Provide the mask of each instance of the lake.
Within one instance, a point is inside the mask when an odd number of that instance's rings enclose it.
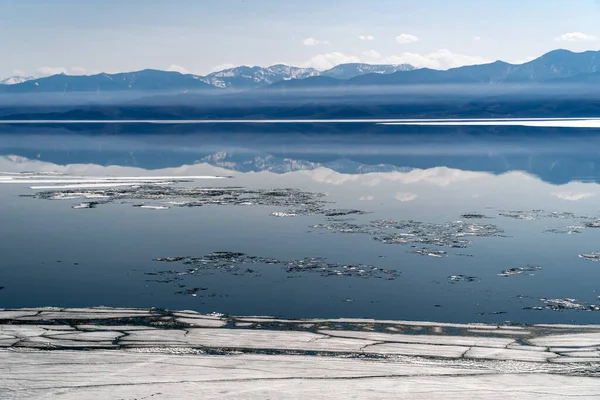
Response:
[[[598,129],[575,124],[474,124],[384,125],[371,121],[311,123],[146,124],[142,123],[54,123],[0,125],[0,307],[87,306],[152,307],[243,315],[265,315],[299,318],[357,317],[402,320],[427,320],[444,322],[597,323],[600,316],[600,205],[600,163]]]

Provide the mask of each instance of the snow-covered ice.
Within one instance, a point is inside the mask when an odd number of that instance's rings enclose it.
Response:
[[[600,366],[600,327],[546,325],[542,328],[504,325],[464,324],[458,329],[446,330],[444,324],[403,321],[386,321],[351,319],[340,329],[340,320],[289,320],[264,317],[247,318],[152,309],[115,309],[105,307],[68,309],[53,308],[0,310],[0,399],[150,398],[154,399],[197,398],[263,399],[267,398],[304,399],[308,397],[323,399],[351,398],[454,399],[560,399],[574,397],[586,399],[600,399],[597,371]],[[394,329],[415,333],[381,333],[372,330],[374,326],[399,327]],[[504,331],[515,337],[497,337]]]

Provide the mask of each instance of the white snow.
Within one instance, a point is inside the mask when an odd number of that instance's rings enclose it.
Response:
[[[84,183],[80,184],[58,185],[35,186],[31,186],[30,189],[40,190],[55,189],[72,189],[95,188],[99,188],[122,187],[134,187],[142,185],[140,182],[131,182],[129,183],[92,183],[86,184]],[[170,184],[167,182],[154,182],[150,183],[145,183],[143,184],[163,185]]]
[[[521,330],[498,329],[471,329],[467,331],[473,333],[480,333],[484,334],[486,333],[500,335],[513,335],[511,336],[527,335],[531,333]]]
[[[600,346],[600,332],[595,332],[593,333],[585,333],[561,335],[542,336],[528,340],[531,344],[539,346],[552,347],[577,346],[581,347],[586,346]]]
[[[154,210],[168,210],[169,208],[170,207],[164,206],[158,206],[146,205],[142,205],[138,207],[138,208]]]
[[[80,203],[80,204],[72,206],[73,209],[87,209],[91,208],[91,203]]]
[[[338,337],[355,338],[367,340],[405,343],[416,343],[440,345],[474,346],[497,347],[504,348],[508,345],[514,342],[515,339],[490,337],[466,336],[438,335],[421,335],[399,334],[342,330],[338,331],[330,330],[323,330],[318,333]]]
[[[25,77],[23,76],[13,76],[0,80],[0,84],[8,85],[12,85],[22,83],[31,80],[35,79],[34,77],[30,76]]]
[[[122,340],[126,342],[142,342],[150,340],[178,342],[182,342],[192,346],[244,349],[268,349],[314,351],[345,352],[359,352],[364,346],[375,344],[375,341],[341,338],[330,338],[326,336],[308,332],[288,331],[253,330],[234,330],[206,328],[202,329],[189,329],[185,332],[176,330],[171,330],[159,332],[152,332],[149,336],[144,333],[133,332]]]
[[[463,357],[467,358],[501,360],[545,362],[549,359],[558,357],[558,355],[550,352],[530,351],[511,349],[492,348],[480,347],[473,347],[465,353]]]
[[[563,119],[533,120],[515,119],[513,120],[475,120],[453,121],[437,121],[401,122],[381,123],[384,125],[416,125],[447,126],[514,126],[537,127],[558,127],[581,128],[600,128],[600,119]]]
[[[591,399],[600,398],[600,386],[597,378],[553,373],[552,365],[538,364],[537,369],[520,363],[470,362],[421,362],[408,358],[392,360],[343,359],[332,357],[320,357],[277,355],[251,355],[213,356],[198,354],[147,354],[119,351],[60,351],[34,352],[0,351],[0,364],[4,368],[0,378],[3,399],[10,400],[59,398],[67,400],[92,399],[150,399],[154,400],[187,399],[234,399],[238,400],[273,399],[394,399],[413,400],[498,399],[549,400],[566,398]]]
[[[193,327],[209,327],[211,328],[222,327],[226,325],[227,321],[215,319],[191,318],[187,318],[181,317],[176,319],[178,322],[182,323],[187,324]]]
[[[269,398],[318,399],[356,398],[405,399],[559,399],[572,397],[592,399],[600,398],[600,385],[594,376],[600,363],[599,329],[582,326],[542,328],[487,325],[468,325],[459,335],[444,333],[443,324],[403,321],[387,321],[394,329],[415,330],[414,334],[381,333],[369,330],[384,322],[375,320],[349,319],[352,328],[341,330],[324,329],[319,333],[296,330],[302,327],[311,328],[320,321],[325,325],[341,320],[278,320],[288,328],[276,330],[247,325],[243,318],[200,314],[193,311],[172,312],[151,309],[95,308],[34,308],[17,310],[0,310],[0,399],[88,398],[159,399],[199,398],[262,399]],[[126,316],[139,318],[134,325],[111,325],[109,320]],[[224,328],[226,323],[245,324],[247,329]],[[68,319],[73,326],[51,324],[56,320]],[[207,349],[223,350],[225,355],[207,355]],[[506,330],[519,339],[496,337]],[[173,321],[190,325],[182,329],[172,329]],[[259,323],[276,321],[267,317],[253,317]],[[259,354],[264,351],[275,351],[275,355]],[[290,355],[285,352],[301,352],[305,355]]]

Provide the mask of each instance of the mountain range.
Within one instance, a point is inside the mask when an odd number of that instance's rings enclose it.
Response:
[[[250,66],[242,66],[223,70],[204,76],[168,71],[146,69],[141,71],[111,74],[104,73],[92,75],[75,75],[59,74],[41,78],[13,76],[0,82],[0,93],[52,93],[85,92],[128,91],[178,92],[197,91],[208,89],[229,89],[236,91],[253,89],[288,80],[300,80],[312,77],[327,77],[341,79],[347,79],[366,74],[389,74],[401,71],[410,71],[416,69],[408,64],[390,65],[375,65],[356,63],[338,65],[328,70],[322,71],[311,68],[302,68],[280,64],[267,67]]]
[[[325,71],[281,65],[266,67],[237,67],[201,76],[170,71],[150,70],[113,74],[99,74],[87,76],[57,75],[11,84],[0,85],[0,119],[103,120],[136,119],[308,119],[406,118],[557,117],[598,117],[600,112],[600,51],[573,52],[565,50],[555,50],[524,64],[511,64],[502,61],[443,70],[423,68],[417,69],[407,65],[342,64]]]
[[[219,92],[245,91],[265,87],[276,89],[306,89],[339,87],[474,84],[586,83],[600,83],[600,51],[589,51],[577,53],[566,50],[554,50],[534,60],[521,64],[513,64],[501,61],[486,64],[466,66],[444,70],[417,68],[406,64],[394,65],[342,64],[325,71],[279,64],[268,67],[255,67],[243,66],[227,69],[202,76],[169,71],[149,70],[111,74],[104,73],[86,76],[77,76],[61,74],[35,79],[28,77],[11,77],[1,82],[0,93],[57,93],[61,94],[81,92],[143,92],[176,93],[212,91]]]

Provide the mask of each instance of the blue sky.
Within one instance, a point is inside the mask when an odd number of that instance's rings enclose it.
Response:
[[[267,65],[282,63],[324,69],[343,62],[404,63],[441,69],[502,59],[511,62],[523,62],[556,48],[565,48],[577,51],[600,49],[600,0],[316,0],[291,1],[280,0],[0,0],[0,77],[23,74],[40,76],[60,72],[83,74],[139,70],[145,68],[168,69],[204,74],[225,66],[238,65]]]

